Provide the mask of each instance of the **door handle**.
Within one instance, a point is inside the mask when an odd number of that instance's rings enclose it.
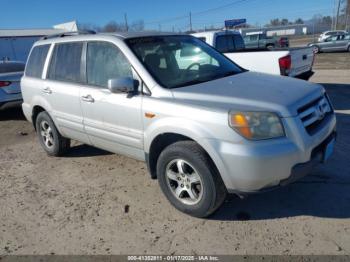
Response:
[[[82,99],[83,101],[93,103],[95,101],[93,97],[90,95],[85,95],[87,96],[82,96]]]
[[[45,88],[41,91],[44,93],[51,94],[52,92],[52,90],[48,87]]]

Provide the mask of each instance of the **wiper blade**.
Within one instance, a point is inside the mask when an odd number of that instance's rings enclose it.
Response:
[[[208,79],[204,79],[198,80],[200,79],[193,80],[183,83],[180,84],[172,87],[172,88],[176,88],[185,86],[197,84],[205,82],[210,80],[210,78]]]

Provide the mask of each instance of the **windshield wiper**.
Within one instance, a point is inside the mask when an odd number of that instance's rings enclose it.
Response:
[[[229,72],[225,72],[225,73],[220,75],[218,78],[221,78],[229,76],[238,74],[239,73],[241,72],[231,71],[227,71]]]
[[[197,79],[193,80],[183,83],[176,85],[170,88],[176,88],[192,85],[202,83],[208,81],[209,81],[213,78],[207,78],[209,79],[205,78],[207,79]]]

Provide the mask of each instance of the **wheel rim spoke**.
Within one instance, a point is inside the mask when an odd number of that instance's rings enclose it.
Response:
[[[184,174],[183,165],[184,164],[183,160],[178,160],[176,164],[177,164],[177,167],[180,174]]]
[[[198,196],[195,196],[195,195],[192,190],[192,188],[190,188],[186,190],[189,195],[189,197],[193,200],[197,200]]]
[[[46,138],[45,143],[47,147],[50,147],[51,146],[50,143],[49,139]]]
[[[47,131],[47,124],[44,120],[42,123],[41,121],[41,127],[43,131]]]
[[[191,185],[193,184],[197,184],[200,183],[200,179],[199,175],[195,172],[193,173],[189,176],[189,177]]]
[[[178,186],[175,191],[176,196],[179,198],[181,198],[182,192],[183,194],[184,189],[179,186]]]
[[[167,177],[172,180],[177,181],[178,179],[178,174],[171,170],[168,170],[167,173]]]

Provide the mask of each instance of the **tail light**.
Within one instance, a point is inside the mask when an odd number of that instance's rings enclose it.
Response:
[[[283,45],[283,39],[281,38],[280,37],[279,42],[280,47],[284,46]]]
[[[12,83],[9,81],[0,81],[0,88],[5,87],[10,85]]]
[[[284,76],[288,76],[290,72],[291,66],[291,57],[292,56],[288,55],[286,56],[285,56],[279,59],[280,73],[280,74]]]

